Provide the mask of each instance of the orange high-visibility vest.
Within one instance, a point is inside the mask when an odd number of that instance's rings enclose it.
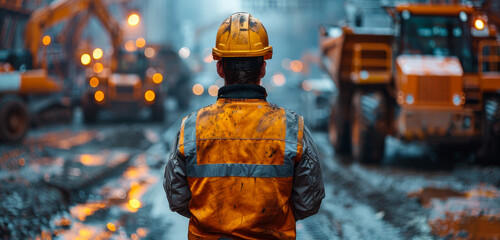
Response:
[[[216,103],[184,118],[181,126],[178,149],[186,160],[186,173],[192,196],[189,206],[191,214],[188,237],[192,239],[217,239],[222,236],[233,238],[256,239],[294,239],[296,234],[294,217],[290,198],[293,184],[294,164],[300,160],[303,149],[303,118],[292,112],[268,103],[263,99],[233,99],[219,98]]]

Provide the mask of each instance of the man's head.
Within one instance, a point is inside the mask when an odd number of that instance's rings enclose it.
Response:
[[[264,27],[258,19],[247,13],[234,13],[221,24],[217,33],[216,41],[216,45],[213,49],[212,55],[215,60],[219,60],[217,64],[217,71],[220,77],[225,78],[225,85],[240,84],[259,84],[261,79],[265,74],[266,60],[272,58],[272,47],[269,46],[267,33]]]

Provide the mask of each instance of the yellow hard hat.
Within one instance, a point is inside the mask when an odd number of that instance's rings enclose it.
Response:
[[[223,57],[256,57],[263,56],[265,60],[272,58],[272,46],[269,46],[268,36],[266,30],[259,20],[248,13],[240,12],[233,14],[221,24],[218,30],[216,40],[216,45],[213,49],[212,53],[214,60],[219,60]]]

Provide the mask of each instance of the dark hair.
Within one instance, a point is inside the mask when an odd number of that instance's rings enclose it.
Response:
[[[258,84],[260,80],[260,70],[264,61],[262,57],[234,57],[230,58],[222,58],[222,62],[225,76],[225,80],[227,85],[238,84]]]

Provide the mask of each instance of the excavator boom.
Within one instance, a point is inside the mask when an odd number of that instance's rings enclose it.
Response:
[[[44,30],[75,16],[83,11],[87,11],[93,13],[99,20],[106,29],[110,36],[111,43],[115,49],[118,49],[123,39],[123,33],[118,23],[109,13],[106,9],[106,6],[99,0],[60,0],[38,10],[34,11],[26,25],[25,32],[25,46],[31,53],[33,57],[33,63],[36,68],[38,65],[38,52]]]

